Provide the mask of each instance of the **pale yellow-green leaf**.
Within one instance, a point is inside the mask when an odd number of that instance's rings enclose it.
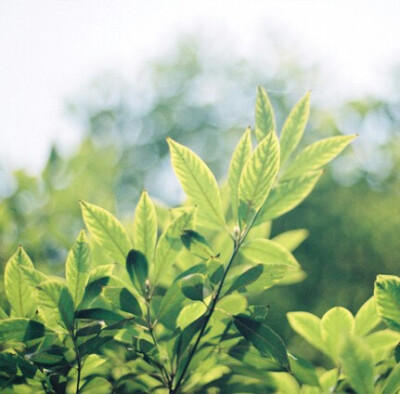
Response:
[[[222,203],[216,179],[210,170],[198,155],[186,147],[168,138],[168,142],[170,147],[172,167],[180,182],[185,193],[193,205],[197,206],[199,218],[206,219],[210,225],[221,228],[226,226],[223,212]]]
[[[178,316],[177,321],[177,327],[180,327],[182,331],[186,327],[191,323],[199,318],[204,315],[207,309],[203,302],[198,301],[194,301],[189,304],[183,307]]]
[[[281,157],[281,165],[285,162],[291,154],[296,148],[302,137],[308,121],[310,108],[310,92],[307,92],[307,94],[299,100],[299,101],[294,107],[287,118],[283,126],[280,137]]]
[[[361,338],[349,336],[350,337],[345,337],[340,353],[340,360],[342,371],[350,385],[358,394],[374,394],[374,366],[372,352],[362,340]]]
[[[239,217],[240,221],[247,224],[261,207],[265,201],[276,178],[279,168],[279,144],[275,132],[272,132],[261,141],[244,167],[239,182],[238,194],[239,204]]]
[[[297,268],[299,268],[299,264],[293,255],[283,246],[278,243],[271,240],[265,239],[254,239],[242,245],[240,252],[243,256],[253,262],[257,263],[268,264],[285,265]]]
[[[267,199],[263,205],[257,218],[255,225],[263,223],[263,222],[272,220],[292,210],[296,207],[311,193],[323,172],[321,169],[320,171],[296,178],[279,182],[271,191]]]
[[[323,340],[321,330],[321,319],[314,315],[310,313],[306,312],[288,312],[287,316],[289,323],[293,330],[301,336],[308,342],[313,346],[319,350],[325,353],[327,352],[326,347]]]
[[[217,304],[217,309],[221,309],[229,314],[234,315],[236,315],[245,312],[245,311],[247,307],[247,298],[242,295],[238,293],[234,293],[226,296],[219,300]]]
[[[81,201],[82,214],[86,225],[96,242],[107,251],[111,258],[118,263],[125,264],[126,257],[132,246],[128,236],[122,224],[111,214],[103,208],[87,202]]]
[[[304,229],[298,229],[294,230],[290,230],[276,236],[271,240],[283,246],[291,252],[298,248],[304,241],[308,238],[309,234],[308,230]]]
[[[231,201],[232,211],[236,218],[238,207],[238,189],[240,177],[244,166],[251,156],[252,152],[251,133],[250,127],[248,128],[241,139],[236,147],[231,160],[228,175],[228,182],[230,194]]]
[[[322,337],[329,354],[334,361],[338,362],[340,344],[343,339],[351,336],[354,332],[354,318],[350,311],[342,307],[334,307],[325,313],[321,320],[321,331]]]
[[[8,261],[6,265],[4,274],[5,292],[8,300],[11,306],[11,317],[31,317],[35,314],[36,308],[36,303],[34,291],[27,281],[21,268],[24,266],[31,269],[34,269],[32,262],[24,249],[20,246],[13,256]]]
[[[281,179],[290,179],[302,176],[308,173],[317,171],[340,154],[343,150],[357,135],[350,135],[348,136],[337,136],[324,139],[310,145],[300,152],[295,158],[292,163],[288,166]]]
[[[275,125],[275,121],[274,112],[271,103],[267,94],[265,90],[260,86],[258,88],[256,103],[255,120],[255,131],[258,142],[262,140],[270,133],[276,130]]]
[[[136,209],[133,230],[133,240],[134,248],[142,252],[146,257],[150,268],[152,268],[157,237],[157,222],[156,211],[153,203],[149,197],[147,192],[143,191]]]
[[[400,390],[400,365],[399,363],[394,366],[387,379],[383,388],[383,394],[397,394]]]
[[[276,391],[272,391],[274,392],[284,394],[290,394],[299,393],[300,387],[295,378],[291,375],[287,373],[277,372],[269,372],[267,376],[272,380],[275,387]]]
[[[374,329],[378,325],[380,321],[376,306],[375,298],[371,297],[370,299],[363,304],[355,316],[355,333],[360,336],[364,336]]]
[[[151,278],[152,286],[155,286],[158,282],[161,274],[165,275],[165,271],[169,269],[174,263],[183,246],[180,238],[182,230],[193,228],[194,217],[196,210],[193,208],[188,210],[175,219],[166,229],[158,241],[155,254],[155,265],[153,274]]]
[[[400,331],[400,278],[392,275],[378,275],[375,285],[374,295],[375,297],[377,308],[377,312],[384,322],[391,328],[397,331]]]
[[[85,291],[85,288],[88,282],[91,266],[90,247],[84,231],[82,229],[73,247],[68,254],[66,262],[66,283],[74,301],[74,305],[78,306],[82,299]]]
[[[370,348],[375,350],[382,349],[392,349],[398,344],[400,340],[400,336],[398,332],[388,329],[380,330],[367,335],[364,339],[367,344]]]

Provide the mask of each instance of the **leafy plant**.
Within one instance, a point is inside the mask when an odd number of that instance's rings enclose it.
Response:
[[[283,384],[287,387],[297,387],[296,378],[312,386],[318,379],[306,363],[289,355],[282,340],[267,324],[268,305],[258,301],[258,294],[273,286],[293,283],[302,279],[304,274],[292,251],[304,237],[304,231],[296,230],[269,240],[271,221],[296,207],[307,197],[321,175],[323,166],[335,157],[350,143],[354,136],[331,137],[315,143],[296,153],[307,122],[309,110],[309,94],[303,97],[289,115],[278,138],[271,104],[265,91],[259,87],[256,105],[255,133],[256,145],[253,150],[252,131],[247,129],[232,155],[227,184],[220,187],[210,169],[193,151],[173,140],[168,138],[173,168],[188,199],[182,206],[168,210],[155,204],[144,190],[137,206],[132,226],[126,228],[110,213],[98,206],[84,201],[80,202],[84,221],[90,234],[90,240],[81,232],[67,258],[65,278],[46,275],[37,270],[21,246],[7,263],[4,276],[8,307],[0,311],[1,367],[0,386],[4,392],[89,392],[93,390],[104,392],[211,392],[222,385],[228,392],[250,391],[267,392]],[[334,309],[321,340],[334,361],[341,357],[330,334],[339,328],[344,333],[352,329],[353,323],[348,312]],[[356,340],[348,344],[347,353],[364,348]],[[346,316],[338,327],[329,322],[341,317]]]

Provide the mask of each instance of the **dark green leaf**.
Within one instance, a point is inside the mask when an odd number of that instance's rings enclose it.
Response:
[[[247,270],[238,276],[233,280],[233,282],[226,293],[227,294],[228,294],[241,289],[257,280],[261,275],[263,273],[264,267],[261,263],[257,265],[252,267]]]
[[[185,277],[181,280],[181,290],[184,295],[188,298],[192,300],[203,300],[204,294],[204,290],[205,276],[201,274],[193,274]]]
[[[140,306],[137,300],[134,295],[125,288],[119,287],[105,287],[103,291],[106,298],[110,303],[113,307],[132,314],[136,316],[142,316],[142,311]]]
[[[133,284],[145,294],[146,292],[146,281],[148,277],[148,263],[145,255],[141,252],[132,248],[128,254],[126,261],[126,268],[130,278]]]
[[[215,254],[212,250],[203,236],[197,232],[193,230],[183,230],[181,236],[181,240],[186,249],[187,249],[194,255],[204,260],[208,260],[211,257],[215,255]]]

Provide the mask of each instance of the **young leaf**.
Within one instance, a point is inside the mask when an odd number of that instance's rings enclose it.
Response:
[[[275,133],[271,132],[259,144],[250,158],[246,163],[243,169],[239,182],[238,192],[239,206],[239,217],[240,223],[248,223],[264,203],[275,180],[279,169],[279,143]]]
[[[272,189],[266,201],[262,207],[255,223],[257,225],[274,219],[281,216],[297,207],[312,191],[323,173],[322,170],[310,174],[285,181],[279,182],[276,187]]]
[[[244,315],[233,316],[235,325],[241,334],[254,345],[263,356],[276,360],[283,369],[290,370],[289,362],[285,346],[281,338],[272,330],[267,326],[261,322],[255,321]]]
[[[243,295],[236,293],[235,294],[231,294],[224,297],[219,300],[217,304],[217,308],[222,310],[232,315],[237,315],[245,312],[245,311],[247,307],[247,299]]]
[[[181,311],[178,316],[177,321],[177,327],[180,327],[182,331],[183,330],[189,325],[193,322],[199,318],[204,315],[207,310],[207,307],[201,302],[194,302],[190,304],[185,306]]]
[[[308,238],[309,232],[305,229],[298,229],[294,230],[290,230],[282,233],[274,237],[272,240],[273,241],[281,245],[291,252],[295,250]]]
[[[225,227],[225,223],[221,199],[217,183],[212,173],[205,163],[192,151],[184,146],[168,138],[169,147],[170,146],[172,166],[186,194],[193,204],[198,207],[198,216],[206,220],[211,224],[218,227]]]
[[[12,319],[0,320],[0,342],[13,341],[22,342],[26,342],[40,338],[51,332],[48,328],[47,328],[40,322],[23,318],[10,318]]]
[[[230,194],[232,210],[235,217],[236,217],[238,210],[238,189],[240,177],[243,169],[246,163],[251,156],[252,151],[251,134],[251,130],[252,129],[248,128],[240,140],[233,154],[230,164],[228,175],[228,182]]]
[[[134,295],[125,288],[120,287],[116,287],[106,286],[103,291],[105,297],[110,303],[113,307],[132,314],[136,316],[142,316],[142,311],[140,306],[137,300]]]
[[[281,165],[285,162],[291,154],[296,148],[302,137],[309,117],[309,112],[310,92],[307,92],[307,94],[299,100],[299,102],[295,106],[290,113],[283,126],[282,131],[280,136],[281,158]]]
[[[192,274],[185,277],[181,280],[181,290],[184,295],[188,298],[192,300],[199,301],[203,300],[204,294],[204,290],[205,276],[201,274]]]
[[[380,319],[377,310],[375,299],[373,296],[368,301],[363,304],[357,313],[355,317],[355,334],[361,336],[365,336],[371,331],[380,323]]]
[[[317,171],[340,154],[345,147],[357,136],[355,135],[351,135],[347,136],[337,136],[324,139],[310,145],[300,152],[286,170],[283,175],[281,180],[285,180],[295,178],[305,174],[309,172],[313,172]]]
[[[375,285],[374,295],[375,297],[378,314],[389,327],[397,331],[400,331],[400,277],[389,275],[378,275]]]
[[[137,289],[141,289],[143,295],[146,291],[146,281],[148,277],[148,263],[146,257],[142,252],[132,249],[128,254],[126,261],[126,269],[128,273],[132,283]]]
[[[126,257],[129,251],[132,247],[131,243],[125,230],[121,223],[112,215],[101,207],[82,201],[80,203],[84,220],[87,227],[97,243],[107,251],[111,258],[120,263],[125,263]]]
[[[392,370],[390,374],[387,379],[383,388],[383,394],[397,394],[400,389],[400,364],[396,364],[396,365]]]
[[[36,309],[34,292],[26,280],[21,267],[26,267],[32,269],[34,269],[32,262],[22,247],[20,246],[13,256],[8,261],[5,268],[4,278],[5,284],[5,292],[8,300],[11,306],[11,316],[16,317],[30,317],[34,316]]]
[[[174,262],[182,247],[181,239],[180,238],[182,230],[193,227],[194,215],[195,209],[191,209],[188,211],[184,212],[173,221],[161,236],[156,247],[155,260],[155,264],[152,281],[154,287],[158,282],[160,274],[169,268]]]
[[[153,262],[156,243],[157,235],[157,222],[156,211],[153,203],[149,197],[147,192],[143,191],[136,209],[133,230],[133,236],[134,248],[142,252],[146,256],[147,260],[150,264]]]
[[[59,281],[53,280],[49,280],[38,285],[39,304],[45,311],[46,319],[53,320],[54,316],[58,323],[59,323],[69,331],[72,331],[74,319],[74,303],[71,295],[67,287]]]
[[[187,249],[194,255],[206,261],[216,255],[212,250],[208,244],[206,239],[202,235],[197,232],[193,230],[189,230],[183,229],[181,236],[181,240],[186,249]]]
[[[320,325],[321,320],[316,316],[310,313],[306,312],[288,312],[287,316],[289,323],[293,330],[303,337],[306,341],[319,350],[326,353],[326,348],[322,337]]]
[[[82,300],[89,277],[91,265],[90,247],[85,234],[84,231],[81,231],[72,250],[69,252],[66,263],[66,283],[74,301],[75,308]]]
[[[335,362],[338,361],[340,341],[350,336],[354,333],[354,319],[352,314],[347,309],[340,307],[334,307],[324,314],[321,320],[321,331],[323,340],[330,355]]]
[[[374,392],[374,365],[372,353],[368,347],[363,342],[360,338],[354,337],[347,337],[345,339],[340,352],[340,359],[343,372],[349,382],[351,387],[358,393],[373,394]]]
[[[251,261],[264,264],[272,264],[287,265],[296,268],[300,268],[299,264],[292,254],[284,247],[278,243],[271,240],[265,239],[255,239],[243,244],[240,252],[242,253],[244,257],[249,259]]]
[[[291,369],[294,375],[299,382],[312,386],[317,387],[319,386],[319,382],[316,370],[312,364],[305,360],[296,356],[289,354],[289,358]],[[316,393],[321,393],[318,389]]]
[[[265,138],[269,134],[275,131],[275,121],[274,112],[271,103],[267,94],[265,90],[260,86],[258,88],[256,103],[255,122],[256,127],[255,131],[257,139],[259,142]]]

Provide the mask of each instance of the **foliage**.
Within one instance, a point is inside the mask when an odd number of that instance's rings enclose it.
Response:
[[[305,233],[296,231],[268,240],[270,220],[295,207],[310,193],[313,185],[305,187],[299,178],[320,176],[321,167],[337,156],[354,137],[334,137],[313,144],[298,152],[294,149],[301,138],[309,107],[302,104],[290,113],[279,141],[276,131],[273,112],[266,92],[259,88],[256,106],[256,145],[253,151],[250,130],[240,141],[232,157],[228,185],[220,187],[208,166],[190,149],[170,139],[169,143],[173,168],[188,199],[183,206],[167,210],[155,204],[145,190],[136,209],[133,229],[125,227],[113,214],[98,206],[84,201],[80,202],[83,218],[91,237],[89,242],[84,232],[80,233],[66,260],[66,278],[46,274],[36,269],[22,247],[7,261],[4,277],[8,303],[0,312],[1,365],[0,381],[3,392],[89,392],[95,389],[104,392],[176,392],[212,391],[222,386],[229,392],[248,390],[262,392],[297,388],[297,380],[314,386],[318,380],[309,365],[289,354],[282,339],[268,324],[268,306],[258,302],[258,295],[275,285],[295,283],[305,277],[301,267],[289,249],[298,245]],[[356,390],[370,385],[367,374],[372,359],[361,342],[350,339],[339,353],[335,347],[335,335],[351,333],[356,325],[350,313],[343,309],[335,309],[322,320],[321,341],[334,362],[345,354],[344,372],[352,376],[353,359],[360,359],[364,369],[355,373],[351,383]],[[273,214],[268,210],[270,198],[279,207]],[[280,159],[283,139],[284,160]],[[288,192],[293,198],[285,199]]]

